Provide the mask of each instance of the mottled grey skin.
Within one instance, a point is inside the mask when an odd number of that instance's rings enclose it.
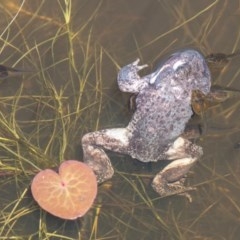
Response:
[[[199,52],[190,49],[174,53],[151,74],[141,77],[137,73],[148,65],[138,66],[139,60],[136,61],[122,68],[118,75],[118,84],[121,91],[126,92],[137,93],[136,104],[136,110],[130,122],[126,128],[107,129],[86,134],[82,139],[82,143],[84,155],[84,160],[94,171],[97,177],[99,183],[111,178],[114,172],[110,161],[104,150],[109,150],[120,153],[126,154],[143,162],[155,162],[161,160],[174,160],[156,175],[152,183],[153,189],[162,196],[179,193],[191,189],[183,186],[185,175],[202,154],[202,148],[181,137],[187,123],[193,114],[191,106],[191,95],[193,90],[199,90],[205,94],[209,93],[211,84],[210,77],[210,73],[203,56]]]

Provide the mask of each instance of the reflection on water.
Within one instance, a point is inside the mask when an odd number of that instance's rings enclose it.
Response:
[[[239,21],[240,11],[239,1],[212,1],[206,0],[190,2],[185,0],[119,1],[106,0],[102,1],[31,1],[5,0],[0,2],[1,20],[0,30],[1,52],[1,64],[22,69],[34,69],[33,73],[1,81],[0,98],[0,153],[0,190],[0,235],[2,239],[9,239],[14,237],[18,239],[238,239],[240,232],[239,225],[240,173],[239,96],[234,95],[226,101],[207,110],[202,117],[193,119],[204,126],[203,134],[198,141],[204,147],[204,156],[188,177],[189,184],[197,186],[197,190],[192,192],[193,204],[178,195],[161,199],[152,191],[150,184],[155,172],[163,167],[162,163],[143,164],[126,156],[110,154],[117,172],[112,180],[100,186],[98,196],[94,206],[84,218],[74,221],[62,221],[40,210],[33,200],[29,191],[29,185],[33,176],[39,169],[58,165],[64,159],[74,158],[81,159],[80,138],[86,132],[102,128],[123,126],[127,124],[131,116],[127,106],[129,95],[120,92],[117,87],[116,78],[118,68],[139,57],[151,66],[148,71],[166,54],[180,48],[194,47],[200,50],[206,55],[219,52],[228,54],[240,49]],[[214,84],[240,91],[239,76],[240,57],[236,57],[213,73]]]

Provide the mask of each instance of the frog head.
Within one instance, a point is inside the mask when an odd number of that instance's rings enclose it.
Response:
[[[172,88],[176,88],[181,89],[185,91],[191,92],[194,90],[198,90],[205,94],[209,93],[211,84],[211,77],[209,69],[203,56],[198,51],[190,49],[186,49],[188,50],[179,51],[173,54],[165,61],[161,64],[157,70],[153,74],[149,83],[154,85],[157,90],[162,84],[170,84]]]

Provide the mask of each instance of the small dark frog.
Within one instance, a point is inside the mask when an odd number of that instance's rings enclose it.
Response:
[[[133,93],[137,94],[136,101],[136,110],[128,126],[124,128],[107,129],[86,134],[82,139],[82,144],[84,155],[84,160],[93,170],[97,176],[98,182],[100,183],[111,178],[114,172],[113,168],[109,159],[104,150],[109,150],[120,153],[129,155],[143,162],[154,162],[162,160],[171,160],[171,162],[154,177],[152,184],[153,189],[162,196],[181,193],[193,189],[190,187],[184,187],[184,178],[190,169],[203,154],[202,148],[196,145],[182,136],[186,125],[193,113],[191,105],[191,97],[193,91],[198,90],[204,94],[208,94],[210,90],[211,78],[209,69],[204,58],[198,51],[189,49],[174,53],[158,67],[156,71],[148,75],[141,77],[138,75],[138,71],[148,66],[146,65],[138,66],[139,60],[136,61],[122,68],[118,75],[118,84],[121,91]]]
[[[240,56],[240,50],[238,50],[233,53],[228,54],[222,53],[213,53],[206,56],[205,58],[208,64],[212,64],[212,63],[216,65],[216,64],[223,65],[227,64],[231,59],[237,56]]]
[[[238,97],[238,99],[240,95],[240,91],[235,89],[231,89],[226,87],[224,88],[222,88],[218,86],[214,86],[210,89],[212,90],[206,95],[199,91],[193,91],[192,98],[192,106],[194,113],[198,114],[196,115],[201,115],[203,112],[212,107],[224,102],[229,99],[234,97]]]
[[[17,76],[22,74],[25,73],[29,73],[33,71],[31,71],[23,70],[10,67],[4,66],[5,65],[0,65],[0,79],[5,79],[11,77]]]

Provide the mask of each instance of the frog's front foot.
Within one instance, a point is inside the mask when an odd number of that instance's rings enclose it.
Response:
[[[138,72],[139,71],[149,66],[146,64],[142,65],[138,65],[140,61],[140,60],[138,57],[135,61],[127,65],[121,69],[119,74],[124,73],[124,75],[128,75],[129,73],[134,74],[135,74],[135,77],[139,75],[137,74]]]
[[[140,70],[145,68],[149,65],[146,64],[142,65],[138,65],[140,61],[140,59],[138,59],[132,63],[127,65],[120,69],[118,76],[118,84],[121,91],[125,92],[129,92],[138,93],[138,92],[149,84],[149,80],[146,76],[146,78],[141,78],[138,73]]]

